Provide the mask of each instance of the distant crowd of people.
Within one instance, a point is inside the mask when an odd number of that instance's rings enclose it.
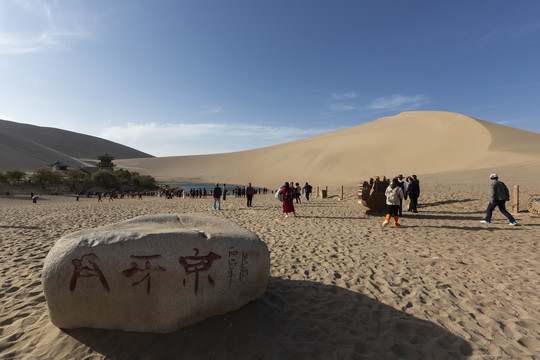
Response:
[[[399,227],[399,217],[403,217],[403,200],[409,199],[407,212],[418,213],[418,200],[420,196],[420,182],[416,175],[407,176],[404,181],[404,176],[401,174],[392,179],[385,191],[387,209],[385,218],[382,224],[383,228],[393,220],[394,227]],[[185,198],[186,196],[192,198],[206,198],[209,194],[213,199],[212,209],[221,210],[221,199],[226,200],[229,191],[226,184],[221,185],[217,183],[212,191],[203,187],[199,188],[192,188],[188,191],[180,190],[173,191],[117,192],[88,192],[87,197],[97,196],[97,202],[103,202],[103,197],[108,197],[108,201],[112,202],[117,198],[137,198],[142,201],[143,195],[163,197],[170,199],[174,197]],[[504,183],[500,181],[497,173],[490,174],[491,182],[488,193],[489,202],[486,212],[486,218],[480,222],[490,225],[493,211],[497,208],[509,221],[509,225],[513,226],[517,225],[515,218],[506,210],[505,203],[510,200],[509,190]],[[307,181],[302,188],[299,182],[285,182],[275,193],[275,197],[283,203],[283,213],[287,218],[291,213],[296,217],[295,204],[301,203],[301,195],[305,194],[305,200],[309,202],[313,189]],[[255,194],[267,194],[269,190],[265,188],[254,188],[250,182],[245,186],[236,185],[232,191],[236,198],[246,197],[246,206],[249,208],[253,207],[253,199]],[[30,198],[36,204],[39,196],[32,192]],[[75,199],[79,201],[79,194]]]

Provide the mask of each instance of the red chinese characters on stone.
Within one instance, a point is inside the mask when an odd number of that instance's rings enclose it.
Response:
[[[211,252],[204,256],[199,256],[199,249],[194,247],[195,256],[182,256],[178,259],[180,263],[184,268],[187,275],[195,273],[195,282],[194,291],[196,295],[198,291],[199,272],[208,271],[212,266],[213,262],[221,258],[221,256],[213,252]],[[211,276],[208,274],[208,281],[210,285],[214,285],[215,283]],[[184,280],[184,287],[185,285],[185,278]]]
[[[77,284],[78,279],[81,278],[97,277],[107,292],[110,292],[110,288],[104,275],[97,263],[98,257],[94,253],[89,253],[84,255],[79,259],[74,259],[71,261],[75,268],[70,282],[70,289],[72,293],[75,289]]]
[[[157,255],[143,256],[139,256],[131,255],[130,258],[140,260],[146,260],[144,268],[141,268],[137,262],[131,262],[131,268],[125,270],[121,273],[126,277],[132,277],[140,272],[146,274],[138,281],[132,283],[132,286],[136,286],[145,280],[147,280],[147,287],[146,285],[147,294],[150,294],[151,286],[151,272],[156,271],[166,271],[166,269],[160,266],[152,267],[150,260],[162,257],[158,253]]]

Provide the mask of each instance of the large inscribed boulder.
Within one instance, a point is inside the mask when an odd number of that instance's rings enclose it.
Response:
[[[130,220],[93,229],[82,230],[63,237],[52,248],[45,259],[42,280],[51,320],[57,327],[70,329],[84,327],[144,332],[169,333],[206,318],[235,310],[262,295],[266,289],[269,273],[269,254],[266,244],[259,239],[257,235],[228,220],[206,215],[150,215],[137,217]]]

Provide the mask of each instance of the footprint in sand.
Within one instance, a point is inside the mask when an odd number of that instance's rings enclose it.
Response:
[[[540,349],[540,340],[535,338],[529,337],[522,337],[522,338],[518,340],[518,343],[528,348],[533,349]]]
[[[20,288],[16,286],[12,287],[10,289],[6,290],[6,293],[12,293],[18,291]]]

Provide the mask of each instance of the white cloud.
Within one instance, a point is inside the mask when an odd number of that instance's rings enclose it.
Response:
[[[14,119],[14,118],[8,115],[0,114],[0,119],[2,120],[13,121],[17,121],[15,120]]]
[[[430,102],[429,99],[422,95],[410,96],[397,94],[387,97],[382,97],[375,100],[367,107],[378,110],[406,110],[415,109],[426,104]]]
[[[210,123],[188,124],[162,124],[154,123],[140,124],[128,123],[124,125],[107,126],[100,132],[99,136],[157,156],[170,156],[210,154],[239,151],[264,147],[330,132],[339,129],[316,129],[289,127],[279,127],[245,124],[222,124]]]
[[[63,7],[57,6],[56,2],[44,0],[28,0],[26,1],[7,1],[0,3],[0,54],[26,54],[43,52],[51,50],[61,51],[70,50],[69,42],[74,39],[78,39],[88,36],[89,33],[80,26],[80,22],[86,22],[85,16],[89,14],[79,14],[71,12]]]
[[[349,104],[337,103],[329,103],[328,106],[331,110],[338,111],[349,111],[354,110],[357,108],[354,106]]]
[[[512,38],[516,38],[520,37],[527,36],[536,32],[540,31],[540,21],[537,21],[525,24],[521,24],[505,28],[499,28],[491,30],[491,31],[478,39],[474,42],[480,47],[484,47],[493,42],[499,39]]]
[[[71,33],[54,33],[45,31],[40,34],[28,35],[28,36],[17,34],[0,35],[0,54],[25,54],[43,52],[50,50],[70,50],[69,46],[62,40],[68,37],[74,37],[78,35]]]
[[[340,100],[343,99],[353,99],[359,97],[359,96],[357,93],[353,92],[347,92],[345,93],[332,93],[331,95],[332,99]]]
[[[344,103],[349,102],[360,96],[357,93],[353,91],[350,92],[338,93],[332,93],[330,96],[330,100],[327,104],[328,108],[334,111],[341,112],[354,110],[358,107],[350,103]]]
[[[227,112],[220,106],[214,105],[211,106],[209,106],[204,109],[203,109],[202,113],[205,114],[223,114]]]

